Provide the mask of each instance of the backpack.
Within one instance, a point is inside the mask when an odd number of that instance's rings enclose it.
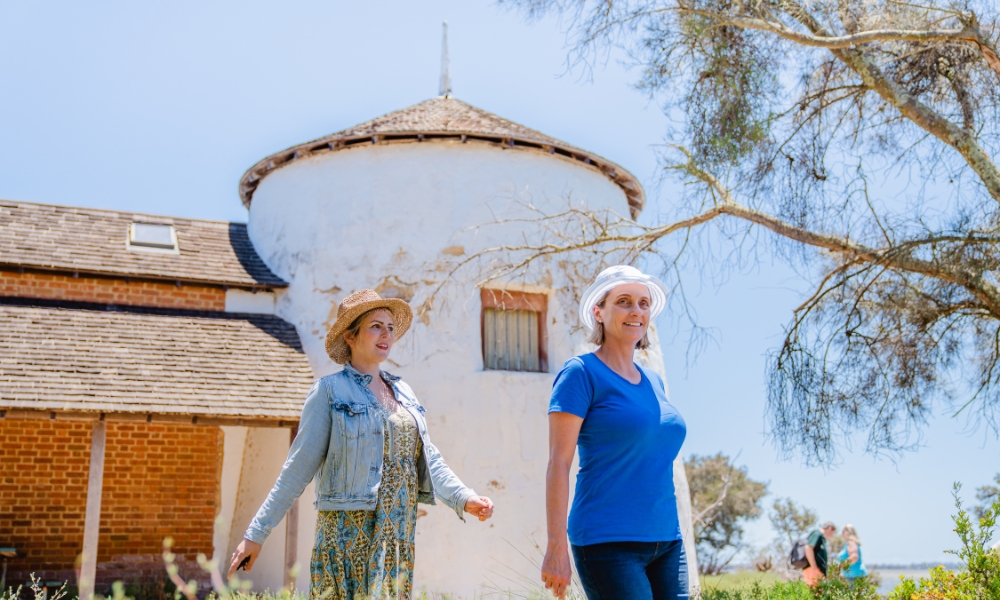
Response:
[[[789,561],[792,567],[799,569],[804,569],[810,565],[806,556],[805,549],[808,544],[808,540],[805,538],[802,539],[796,540],[791,550],[789,557]]]

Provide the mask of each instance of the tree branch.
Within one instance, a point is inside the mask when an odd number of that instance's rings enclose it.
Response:
[[[923,30],[905,30],[893,29],[864,31],[844,36],[832,36],[814,35],[793,30],[779,22],[753,18],[733,17],[707,11],[690,10],[689,12],[712,17],[720,21],[720,25],[727,25],[747,29],[752,29],[777,34],[783,38],[806,46],[829,49],[846,49],[873,42],[904,41],[923,43],[948,41],[969,43],[977,46],[989,68],[1000,77],[1000,56],[978,28],[971,25],[961,29]]]
[[[710,505],[693,517],[692,522],[693,525],[704,522],[713,512],[722,506],[726,498],[728,491],[732,484],[732,475],[734,468],[731,464],[730,468],[724,481],[722,490],[718,499]]]
[[[993,199],[1000,204],[1000,170],[979,143],[974,133],[953,123],[916,98],[898,84],[887,78],[873,60],[854,44],[844,47],[829,47],[830,51],[860,76],[864,84],[897,109],[901,114],[938,139],[959,152],[980,179]],[[782,4],[789,14],[812,32],[811,38],[822,40],[836,39],[806,10],[793,0],[784,0]],[[803,35],[779,23],[757,19],[770,31],[785,38],[787,34]],[[979,33],[983,43],[976,41],[984,51],[984,56],[991,67],[1000,67],[1000,61],[995,50],[985,44],[985,38]],[[729,19],[726,15],[708,12],[723,22]],[[993,69],[1000,75],[1000,68]]]
[[[589,238],[585,235],[583,240],[561,244],[550,243],[536,244],[507,245],[488,248],[467,257],[454,266],[438,287],[435,292],[457,271],[466,265],[487,255],[502,253],[527,253],[526,257],[492,272],[486,279],[479,281],[476,285],[482,285],[527,268],[530,264],[547,256],[588,249],[607,244],[618,244],[648,246],[658,240],[679,230],[692,228],[710,221],[724,213],[721,208],[717,206],[693,217],[658,227],[646,228],[641,233],[631,234],[604,232]],[[622,217],[622,224],[638,227],[640,226]],[[580,211],[570,211],[580,215]]]
[[[881,264],[900,270],[926,275],[964,287],[980,300],[996,317],[1000,319],[1000,290],[985,280],[982,273],[959,268],[917,258],[895,246],[884,249],[874,249],[841,237],[809,231],[757,210],[741,205],[734,200],[732,194],[716,177],[697,166],[688,150],[674,145],[688,157],[688,163],[671,167],[683,170],[705,183],[723,200],[715,210],[759,225],[781,236],[804,244],[838,253],[846,258]]]

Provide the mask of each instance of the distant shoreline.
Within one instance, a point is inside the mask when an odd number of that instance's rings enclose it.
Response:
[[[950,563],[935,561],[928,561],[930,562],[902,564],[889,564],[873,563],[866,566],[870,569],[877,570],[881,569],[888,570],[928,570],[940,566],[950,570],[957,570],[963,567],[960,563]]]
[[[958,570],[962,568],[962,564],[953,562],[929,561],[924,562],[920,562],[901,564],[903,563],[869,563],[865,566],[871,570],[915,571],[927,571],[933,568],[940,566],[950,570]],[[725,573],[745,571],[757,571],[756,567],[749,563],[730,564],[722,571]]]

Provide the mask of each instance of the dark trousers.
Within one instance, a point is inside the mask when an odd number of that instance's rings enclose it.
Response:
[[[668,542],[613,542],[581,546],[572,546],[574,561],[588,600],[673,600],[689,598],[688,589],[688,567],[682,539]]]

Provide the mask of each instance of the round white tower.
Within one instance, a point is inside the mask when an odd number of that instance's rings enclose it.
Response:
[[[547,456],[547,405],[553,377],[565,360],[588,349],[574,316],[572,285],[565,264],[543,263],[521,278],[495,285],[507,293],[482,290],[460,277],[432,298],[450,263],[488,247],[516,242],[527,227],[521,223],[476,227],[495,220],[505,204],[518,199],[550,214],[565,209],[568,203],[638,215],[644,203],[643,189],[631,174],[609,161],[444,95],[268,157],[246,172],[240,184],[241,197],[250,211],[249,235],[257,251],[273,272],[291,283],[277,302],[276,313],[296,326],[317,377],[338,368],[325,354],[323,341],[342,297],[365,287],[410,301],[418,315],[413,328],[398,344],[386,369],[404,377],[425,405],[431,436],[453,470],[471,487],[497,502],[495,517],[486,523],[462,523],[447,508],[421,506],[417,537],[416,589],[465,595],[495,587],[524,588],[518,577],[537,582],[541,555],[530,544],[545,545],[544,484]],[[301,502],[298,562],[306,567],[312,542],[312,491]],[[678,496],[689,516],[686,482],[680,469]],[[662,359],[656,351],[649,365],[663,373]],[[304,567],[299,584],[309,581]]]

